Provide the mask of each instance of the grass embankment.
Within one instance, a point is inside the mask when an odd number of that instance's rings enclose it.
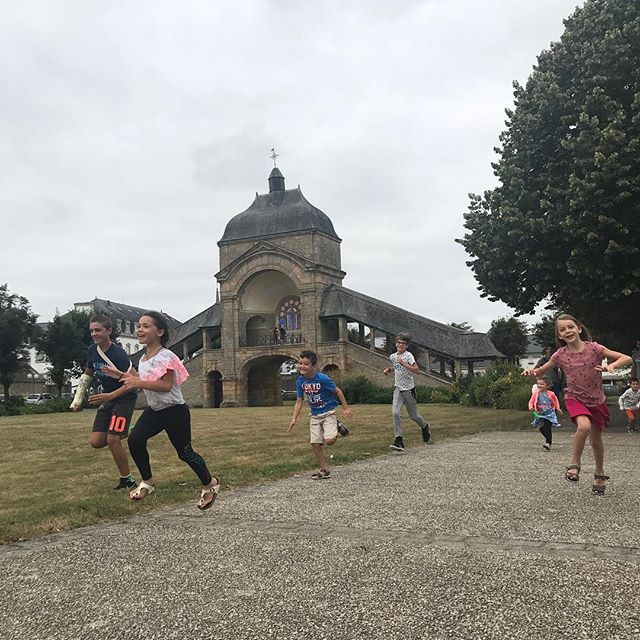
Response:
[[[0,417],[0,440],[2,447],[0,458],[0,545],[49,533],[115,519],[172,504],[198,501],[198,480],[188,467],[178,459],[164,433],[149,441],[149,451],[158,489],[149,499],[139,503],[129,501],[125,492],[112,490],[118,475],[108,448],[94,451],[87,443],[95,412],[87,410],[80,413]],[[197,409],[192,411],[193,446],[205,458],[212,472],[222,478],[223,491],[306,472],[314,468],[314,460],[308,441],[308,421],[302,414],[293,433],[286,433],[292,407]],[[392,431],[389,405],[358,405],[353,408],[354,415],[346,421],[353,433],[347,438],[341,438],[331,450],[333,466],[389,452]],[[528,425],[528,415],[517,411],[502,411],[445,405],[432,405],[420,408],[432,425],[435,443],[476,432],[519,428]],[[406,417],[406,446],[422,446],[420,433]]]

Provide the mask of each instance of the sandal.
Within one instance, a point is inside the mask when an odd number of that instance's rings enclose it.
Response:
[[[200,500],[197,505],[197,508],[202,511],[209,509],[214,503],[216,499],[220,489],[220,480],[218,477],[214,477],[216,484],[209,488],[201,490],[201,496]],[[212,494],[212,499],[208,502],[204,503],[204,499],[207,494]]]
[[[579,473],[581,469],[581,465],[571,464],[566,467],[566,472],[565,477],[567,481],[574,482],[578,482],[579,478]]]
[[[606,486],[607,485],[592,484],[592,493],[595,495],[599,495],[601,496],[605,494]],[[606,481],[610,479],[610,477],[603,474],[594,474],[594,479]]]
[[[131,500],[136,501],[142,500],[149,496],[155,489],[155,485],[150,484],[142,480],[134,490],[130,492],[129,497]],[[146,490],[147,493],[145,495],[141,495],[141,490]]]
[[[315,480],[328,479],[330,478],[330,470],[320,469],[319,471],[312,474],[311,478]]]

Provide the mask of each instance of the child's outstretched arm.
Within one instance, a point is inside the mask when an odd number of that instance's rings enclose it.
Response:
[[[351,416],[351,410],[348,405],[345,397],[341,389],[336,386],[335,389],[335,394],[342,406],[344,414],[347,416]]]
[[[524,370],[521,375],[526,376],[533,376],[537,377],[542,376],[556,366],[558,365],[551,359],[549,361],[540,367],[535,367],[530,369]]]
[[[611,372],[615,369],[630,365],[634,362],[631,357],[620,352],[610,350],[605,347],[603,353],[604,357],[608,360],[614,360],[605,366],[596,366],[595,369],[599,371],[604,371]]]
[[[295,403],[292,417],[287,431],[290,432],[294,428],[303,405],[303,398],[297,398]]]

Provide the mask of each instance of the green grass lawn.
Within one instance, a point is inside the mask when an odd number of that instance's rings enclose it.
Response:
[[[87,409],[80,413],[51,414],[0,418],[0,439],[2,446],[0,463],[0,545],[54,532],[110,520],[172,504],[191,502],[195,505],[199,497],[199,483],[192,470],[179,460],[164,433],[151,440],[149,449],[157,490],[148,500],[135,503],[128,500],[126,492],[113,492],[118,474],[108,449],[94,450],[87,444],[95,412]],[[293,433],[287,433],[292,407],[270,407],[266,408],[198,409],[192,411],[193,447],[205,458],[212,473],[221,477],[223,490],[240,487],[307,472],[314,468],[314,459],[308,441],[308,423],[303,413]],[[351,418],[346,421],[352,432],[348,438],[340,438],[331,451],[334,466],[372,456],[386,454],[393,437],[389,405],[355,405]],[[502,411],[446,405],[431,405],[420,410],[431,423],[435,443],[481,431],[525,428],[529,425],[528,414],[516,411]],[[418,428],[406,418],[405,443],[408,447],[423,446]],[[131,466],[138,480],[137,470]]]

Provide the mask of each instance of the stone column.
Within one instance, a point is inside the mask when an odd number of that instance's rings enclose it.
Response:
[[[474,374],[474,362],[472,361],[468,361],[467,363],[467,367],[468,375],[473,376]]]
[[[460,360],[454,360],[454,369],[455,377],[458,378],[462,376],[462,364]]]
[[[338,338],[340,342],[344,342],[348,341],[347,323],[347,319],[344,317],[339,317],[338,320],[339,338]]]
[[[424,351],[425,365],[425,371],[427,372],[431,372],[431,358],[429,350],[425,349]]]
[[[188,349],[188,345],[187,341],[186,341],[182,343],[183,359],[183,361],[187,361],[189,357]]]
[[[439,359],[440,361],[440,374],[442,375],[446,375],[446,368],[445,359],[442,355]]]
[[[364,346],[365,342],[364,331],[365,326],[361,323],[359,321],[358,326],[358,343],[360,346]]]
[[[210,337],[210,329],[208,328],[204,328],[202,329],[202,333],[203,349],[208,350],[210,347],[211,342]]]
[[[375,329],[372,327],[370,327],[369,339],[370,341],[370,350],[374,351],[376,350],[375,343]]]

